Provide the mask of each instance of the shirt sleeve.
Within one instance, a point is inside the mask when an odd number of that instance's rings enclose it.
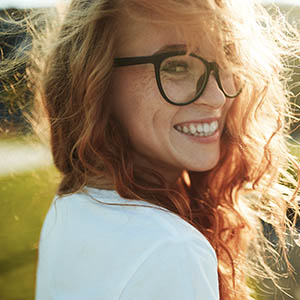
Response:
[[[217,264],[217,259],[214,251],[207,241],[195,240],[190,241],[171,241],[165,242],[156,248],[138,267],[129,279],[120,296],[119,300],[130,300],[134,299],[145,300],[164,300],[168,299],[177,300],[219,300],[219,294]]]

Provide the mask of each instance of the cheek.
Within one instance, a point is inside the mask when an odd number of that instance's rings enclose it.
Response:
[[[149,127],[151,123],[151,120],[157,108],[157,104],[161,101],[155,78],[154,71],[148,71],[146,70],[138,72],[134,67],[132,70],[122,70],[114,75],[112,83],[112,90],[113,112],[117,118],[129,133],[135,132],[142,127]]]

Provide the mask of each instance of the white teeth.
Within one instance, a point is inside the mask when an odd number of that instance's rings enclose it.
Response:
[[[189,131],[188,127],[187,126],[183,126],[183,131],[184,133],[188,133]]]
[[[189,135],[198,136],[208,136],[213,135],[218,128],[218,121],[214,121],[210,123],[198,123],[181,126],[179,125],[174,127],[180,132],[182,132]]]
[[[210,125],[206,123],[203,125],[204,132],[207,133],[210,131]]]
[[[210,125],[210,129],[211,131],[215,131],[218,127],[218,122],[216,121],[212,122]]]
[[[193,134],[195,134],[197,130],[195,126],[192,124],[189,126],[190,131],[189,129],[189,131]]]
[[[202,124],[198,124],[197,126],[197,130],[199,133],[203,132],[203,128]]]

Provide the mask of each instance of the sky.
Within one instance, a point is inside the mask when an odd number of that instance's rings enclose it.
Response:
[[[0,7],[7,7],[5,8],[12,7],[26,8],[29,7],[38,7],[49,6],[53,5],[56,1],[57,0],[0,0]]]
[[[12,7],[20,7],[24,8],[29,7],[37,7],[53,5],[57,0],[0,0],[0,7],[7,7],[5,8]],[[271,2],[286,4],[297,5],[297,1],[299,4],[299,0],[261,0],[262,2],[267,3],[273,3]]]

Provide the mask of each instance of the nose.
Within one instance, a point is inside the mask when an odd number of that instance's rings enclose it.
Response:
[[[209,106],[215,109],[222,107],[225,103],[226,102],[226,98],[224,94],[218,85],[214,75],[211,73],[209,77],[209,79],[205,89],[201,96],[194,102],[191,104],[200,105],[204,105]]]

